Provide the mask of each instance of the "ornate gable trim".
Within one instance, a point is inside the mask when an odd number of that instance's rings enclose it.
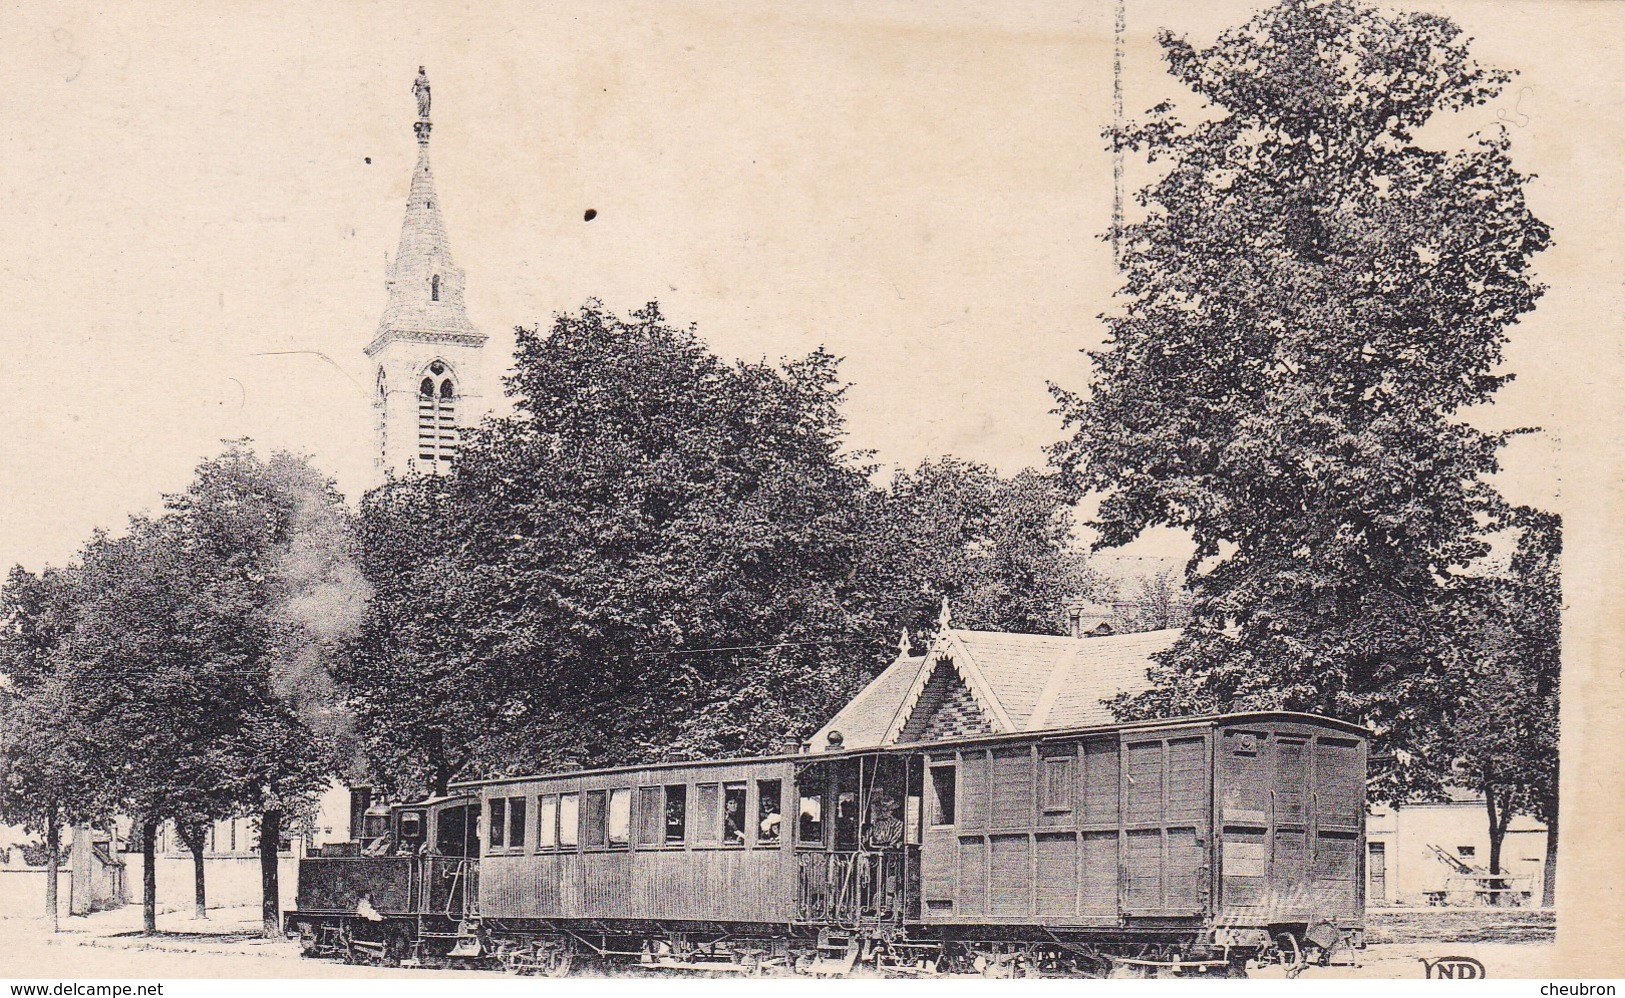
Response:
[[[945,664],[953,669],[979,709],[994,727],[996,733],[1014,733],[1017,729],[1008,714],[991,691],[980,668],[969,651],[952,630],[944,630],[934,640],[907,694],[902,701],[882,741],[883,745],[895,744],[912,718],[928,685],[938,666]]]

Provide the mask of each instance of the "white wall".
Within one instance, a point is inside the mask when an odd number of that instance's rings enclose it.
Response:
[[[47,874],[43,868],[16,867],[12,868],[0,868],[0,918],[45,918],[45,901]],[[58,902],[59,916],[64,919],[68,918],[71,884],[71,877],[65,865],[59,873],[58,888]]]
[[[1461,846],[1471,848],[1473,855],[1462,860],[1472,866],[1489,869],[1489,841],[1487,813],[1481,801],[1413,804],[1398,808],[1375,808],[1368,821],[1368,842],[1382,842],[1386,848],[1388,902],[1409,905],[1426,903],[1426,892],[1444,889],[1452,871],[1427,847],[1435,844],[1452,855],[1460,856]],[[1546,835],[1543,825],[1520,815],[1513,820],[1502,846],[1501,868],[1509,874],[1528,875],[1538,904],[1543,870]]]
[[[234,907],[258,907],[262,901],[259,856],[210,856],[205,859],[205,882],[206,902],[210,909]],[[190,915],[194,909],[194,874],[191,857],[159,856],[156,862],[157,905],[159,912],[177,912]],[[279,891],[283,911],[292,910],[296,895],[298,858],[285,854],[279,858]],[[140,905],[144,896],[144,872],[140,854],[125,854],[130,904]]]

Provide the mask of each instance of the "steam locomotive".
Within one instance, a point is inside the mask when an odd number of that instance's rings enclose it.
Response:
[[[1280,961],[1296,966],[1363,946],[1366,738],[1361,728],[1325,717],[1274,712],[1137,722],[1017,735],[980,736],[872,749],[653,765],[468,782],[442,797],[391,807],[386,833],[369,846],[330,847],[300,861],[296,909],[285,918],[307,955],[406,966],[462,964],[560,976],[587,961],[629,961],[647,968],[734,973],[1072,975],[1243,974],[1249,963]]]

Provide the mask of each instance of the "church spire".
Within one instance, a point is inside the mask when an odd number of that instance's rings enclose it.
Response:
[[[388,301],[375,338],[366,350],[370,356],[392,339],[428,340],[434,342],[452,342],[478,347],[486,339],[473,328],[464,306],[464,274],[452,260],[446,228],[440,209],[429,156],[431,89],[423,66],[412,86],[418,113],[413,125],[419,152],[412,176],[398,248],[387,274]]]
[[[452,467],[463,428],[475,422],[483,409],[480,370],[481,348],[487,339],[469,321],[464,302],[464,274],[452,258],[429,158],[431,90],[424,67],[420,67],[412,88],[418,112],[412,126],[418,149],[397,251],[386,272],[387,303],[375,334],[364,352],[377,363],[378,466],[385,471],[442,473]]]

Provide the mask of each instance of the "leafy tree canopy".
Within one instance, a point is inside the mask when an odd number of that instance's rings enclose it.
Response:
[[[1039,475],[1002,479],[986,469],[947,461],[898,477],[889,491],[875,488],[863,457],[846,446],[836,358],[822,351],[781,363],[723,361],[691,329],[674,326],[652,304],[623,319],[593,301],[546,330],[519,329],[516,370],[509,382],[516,412],[466,436],[455,476],[394,481],[368,495],[363,514],[364,564],[378,595],[345,679],[371,758],[388,783],[439,789],[454,775],[778,750],[817,727],[892,656],[899,628],[932,621],[942,596],[965,593],[965,620],[1054,628],[1054,612],[1075,576],[1061,490]],[[921,516],[942,520],[941,532],[916,522]]]
[[[1161,38],[1170,72],[1207,104],[1201,119],[1187,123],[1166,103],[1117,139],[1167,166],[1165,174],[1139,194],[1146,217],[1117,228],[1124,282],[1090,393],[1055,392],[1073,436],[1054,456],[1080,487],[1104,494],[1099,516],[1103,545],[1123,544],[1154,524],[1185,528],[1196,541],[1190,574],[1194,623],[1166,657],[1157,691],[1121,706],[1130,715],[1269,706],[1311,710],[1372,724],[1384,751],[1414,743],[1449,694],[1442,657],[1455,578],[1486,550],[1481,535],[1505,520],[1505,506],[1488,482],[1504,437],[1468,426],[1460,411],[1489,400],[1507,376],[1497,372],[1507,327],[1532,308],[1543,288],[1530,277],[1531,258],[1548,244],[1548,229],[1528,211],[1505,134],[1482,137],[1470,148],[1440,151],[1421,147],[1415,133],[1435,116],[1480,106],[1499,92],[1508,75],[1478,66],[1457,26],[1436,14],[1383,14],[1349,0],[1286,0],[1200,50],[1165,33]],[[1397,771],[1389,790],[1434,776]]]

